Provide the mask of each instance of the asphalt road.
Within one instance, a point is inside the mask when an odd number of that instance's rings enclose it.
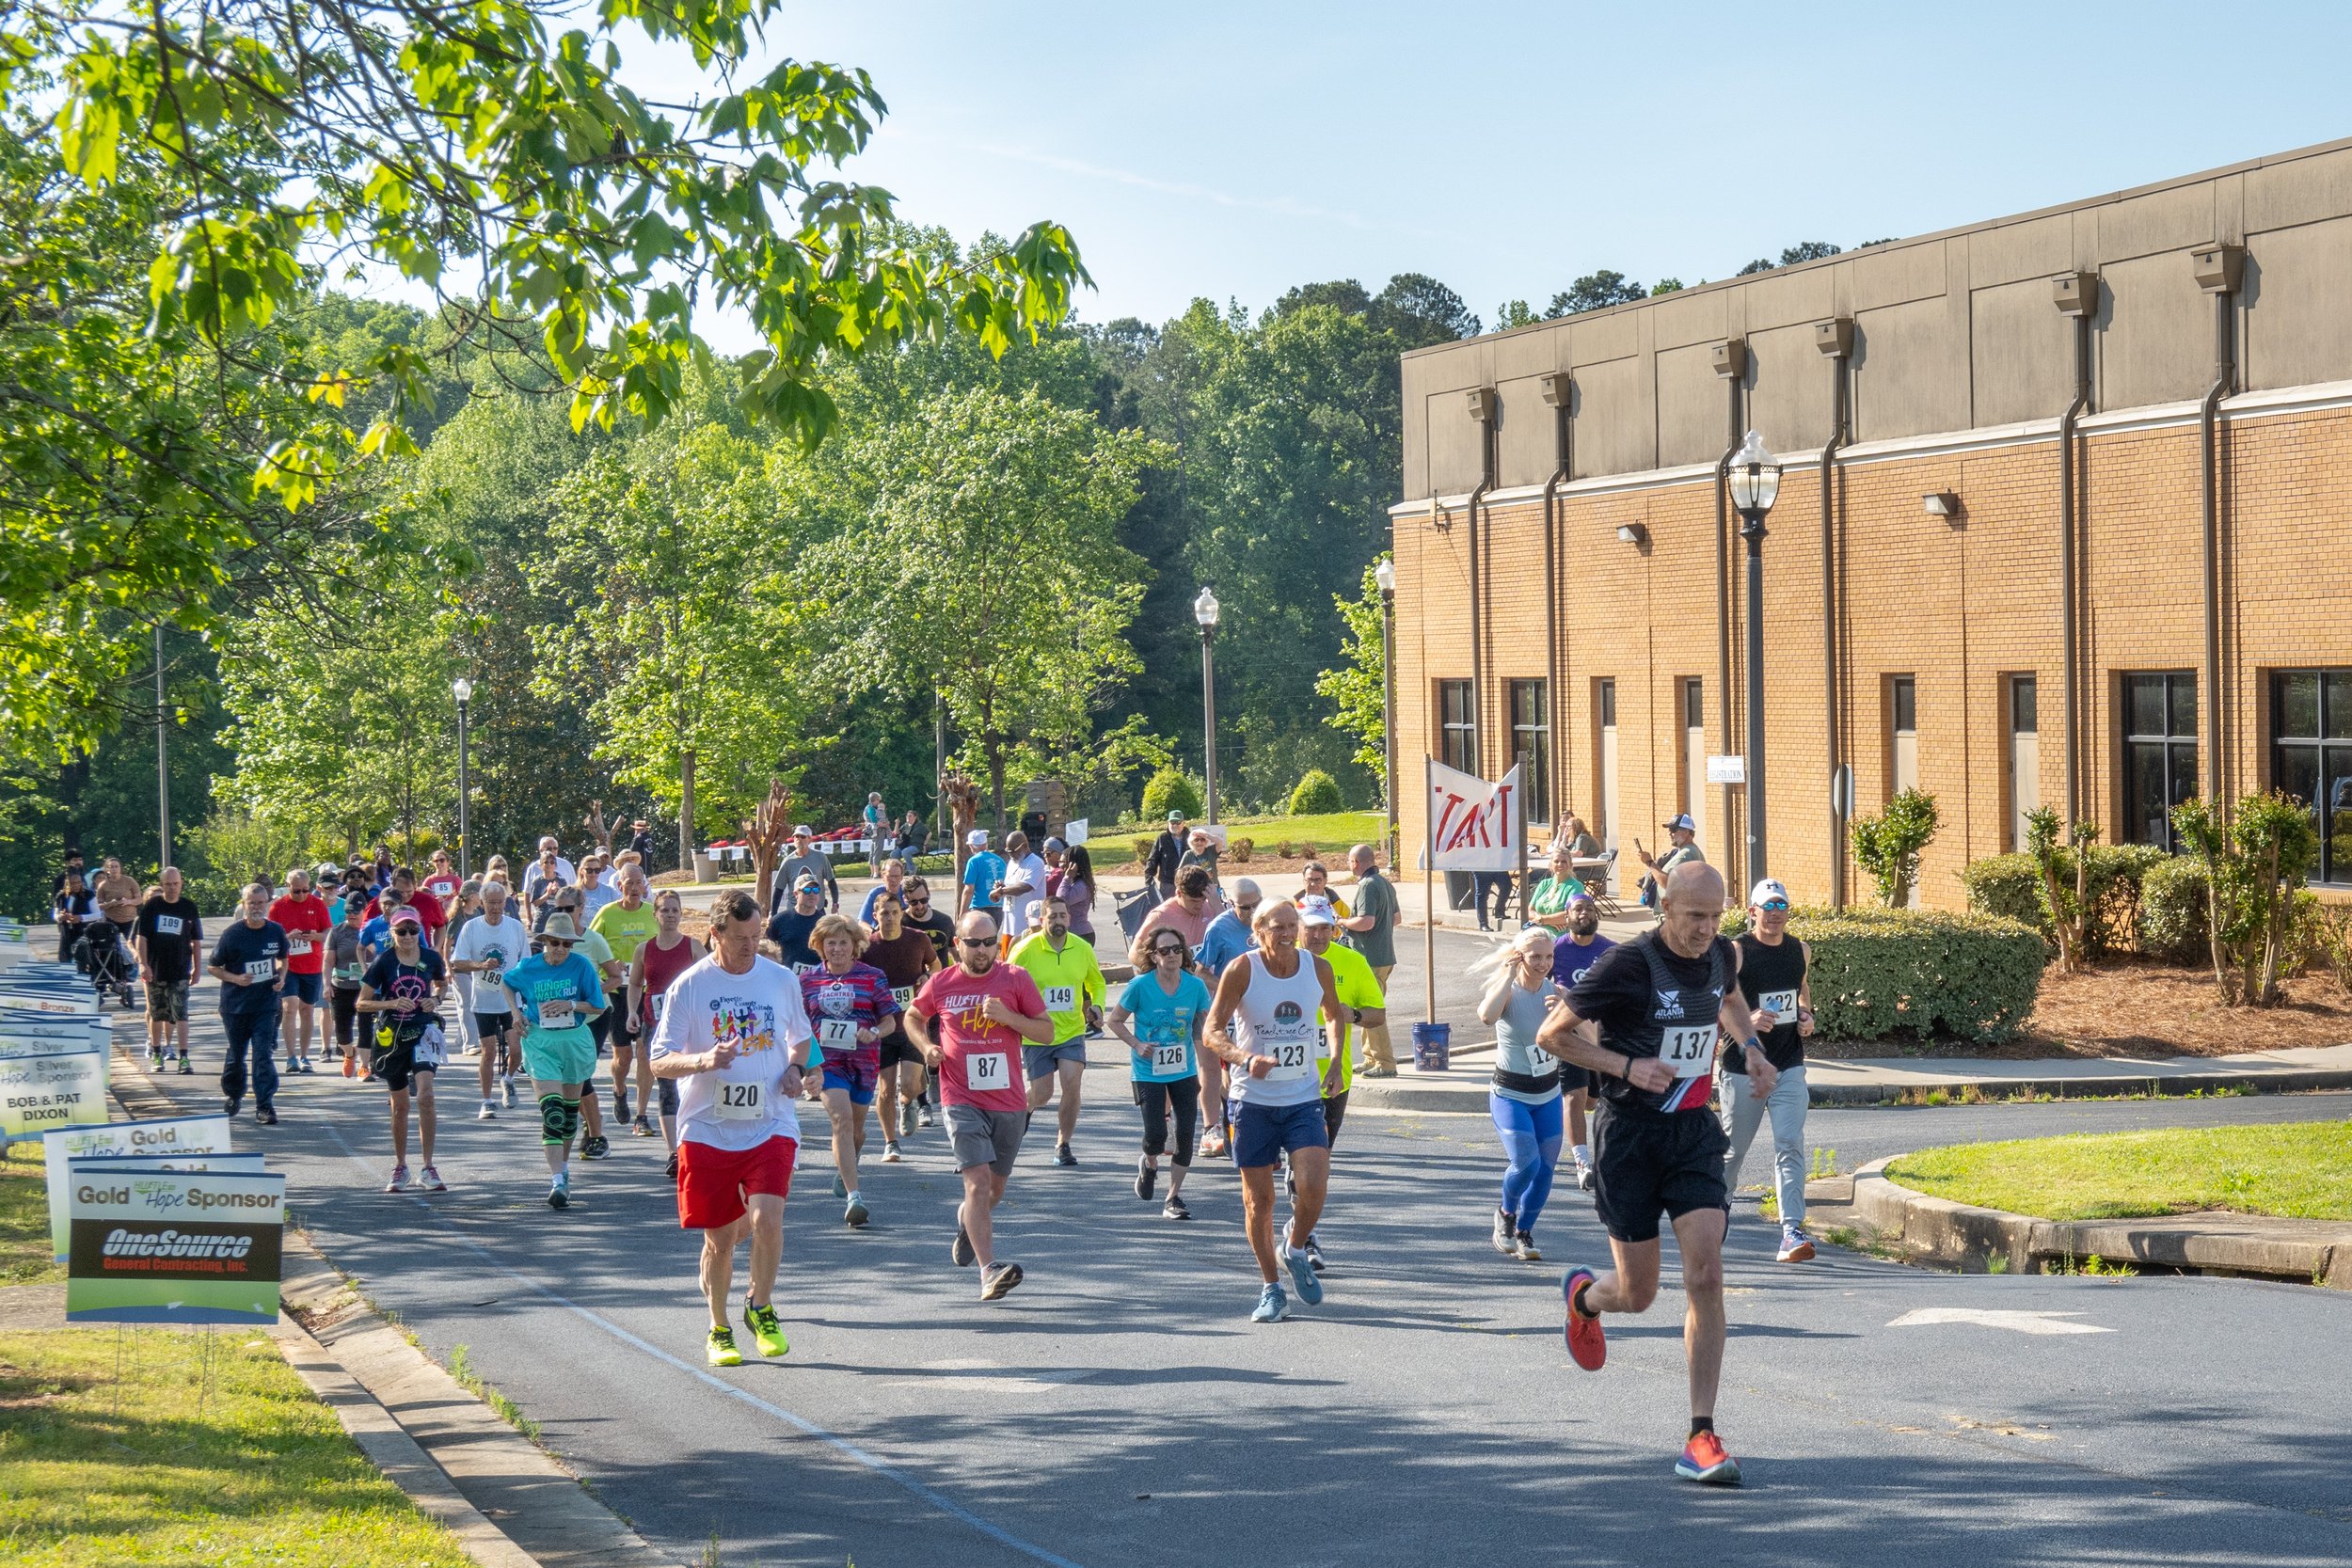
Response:
[[[469,1059],[453,1072],[438,1164],[453,1191],[432,1199],[376,1192],[389,1163],[380,1093],[335,1075],[289,1081],[276,1129],[240,1128],[238,1146],[268,1148],[312,1239],[444,1360],[458,1343],[606,1501],[682,1562],[799,1563],[923,1568],[1194,1563],[1406,1565],[1543,1560],[1868,1564],[2308,1563],[2352,1560],[2352,1468],[2343,1457],[2341,1390],[2352,1385],[2352,1297],[2307,1288],[2217,1280],[1940,1275],[1827,1248],[1814,1266],[1774,1265],[1769,1230],[1743,1206],[1730,1245],[1733,1327],[1719,1424],[1748,1474],[1743,1492],[1704,1494],[1671,1476],[1685,1409],[1675,1268],[1648,1315],[1612,1321],[1610,1366],[1590,1375],[1569,1364],[1559,1336],[1562,1263],[1606,1257],[1587,1197],[1566,1191],[1539,1228],[1545,1265],[1500,1259],[1485,1242],[1500,1159],[1478,1117],[1367,1115],[1350,1120],[1337,1160],[1327,1302],[1279,1326],[1247,1323],[1256,1291],[1231,1172],[1205,1164],[1189,1193],[1198,1220],[1177,1227],[1131,1196],[1135,1116],[1113,1067],[1093,1069],[1072,1171],[1025,1156],[999,1223],[999,1254],[1024,1262],[1028,1282],[991,1306],[946,1257],[957,1185],[937,1130],[918,1134],[909,1164],[867,1167],[873,1226],[843,1228],[818,1135],[790,1204],[779,1300],[791,1356],[717,1374],[703,1367],[695,1238],[678,1230],[659,1140],[618,1139],[610,1161],[575,1166],[575,1207],[548,1212],[533,1118],[473,1121]],[[2058,1131],[2344,1116],[2352,1095],[1816,1113],[1813,1139],[1855,1161],[1941,1141]],[[199,993],[199,1060],[217,1063],[217,1027]],[[208,1081],[167,1076],[158,1085],[201,1109]]]

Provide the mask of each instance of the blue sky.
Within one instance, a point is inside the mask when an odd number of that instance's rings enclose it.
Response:
[[[930,3],[809,6],[787,2],[769,31],[769,52],[866,67],[893,112],[851,176],[893,190],[905,215],[969,236],[1051,216],[1073,229],[1099,288],[1080,303],[1084,317],[1166,319],[1197,295],[1261,308],[1295,282],[1351,276],[1375,288],[1399,270],[1433,274],[1488,320],[1505,297],[1542,301],[1581,273],[1612,266],[1638,279],[1719,277],[1804,238],[1851,245],[1977,221],[2352,134],[2341,75],[2352,44],[2352,6],[1954,6],[1178,5],[1041,8]]]

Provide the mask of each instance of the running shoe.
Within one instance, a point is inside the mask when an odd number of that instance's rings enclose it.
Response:
[[[832,1196],[836,1198],[846,1199],[850,1195],[842,1177],[836,1169],[832,1181]]]
[[[1203,1154],[1214,1157],[1221,1157],[1228,1152],[1227,1138],[1221,1126],[1211,1126],[1204,1132],[1201,1143],[1201,1150]]]
[[[387,1193],[399,1193],[405,1191],[408,1185],[410,1175],[408,1168],[404,1164],[396,1164],[382,1190]]]
[[[901,1163],[903,1158],[899,1143],[895,1139],[886,1139],[882,1159],[882,1163]]]
[[[561,1210],[568,1206],[569,1197],[567,1174],[558,1174],[552,1178],[547,1200],[550,1208]]]
[[[1189,1221],[1192,1217],[1190,1210],[1179,1194],[1171,1193],[1161,1207],[1164,1217],[1175,1221]]]
[[[916,1128],[917,1106],[912,1102],[902,1102],[898,1109],[897,1120],[900,1138],[911,1136]],[[922,1124],[930,1124],[927,1117]]]
[[[1784,1226],[1781,1246],[1777,1254],[1777,1262],[1793,1263],[1812,1260],[1816,1256],[1814,1244],[1800,1226]]]
[[[486,1098],[482,1101],[477,1115],[477,1120],[486,1121],[497,1119],[497,1110],[495,1099]]]
[[[1156,1184],[1156,1168],[1148,1156],[1139,1156],[1136,1174],[1134,1183],[1134,1191],[1139,1199],[1149,1200],[1153,1195]]]
[[[1517,1257],[1516,1231],[1512,1217],[1499,1207],[1494,1215],[1491,1230],[1491,1244],[1497,1252],[1507,1257]]]
[[[586,1160],[598,1160],[606,1157],[610,1151],[609,1140],[601,1133],[582,1139],[580,1147],[581,1157]]]
[[[148,1056],[148,1064],[150,1068],[159,1069],[165,1066],[165,1054],[160,1049],[151,1048]]]
[[[1593,1167],[1589,1164],[1578,1163],[1576,1183],[1579,1190],[1584,1192],[1593,1192],[1596,1182],[1596,1175]]]
[[[1606,1353],[1605,1334],[1597,1316],[1588,1316],[1576,1307],[1578,1291],[1594,1282],[1596,1277],[1590,1270],[1578,1267],[1568,1271],[1563,1278],[1563,1291],[1566,1308],[1565,1334],[1567,1347],[1575,1363],[1586,1370],[1597,1370],[1604,1365]]]
[[[869,1212],[859,1193],[852,1192],[848,1196],[844,1216],[845,1223],[851,1227],[862,1227],[867,1223]]]
[[[675,1183],[679,1175],[679,1156],[677,1151],[674,1148],[669,1152],[665,1166],[665,1176]]]
[[[613,1115],[616,1122],[627,1122],[629,1117],[626,1092],[617,1088],[613,1092]]]
[[[502,1084],[502,1095],[504,1108],[511,1109],[518,1105],[517,1093],[514,1075],[510,1073],[503,1076]]]
[[[1071,1147],[1067,1142],[1057,1144],[1055,1156],[1057,1165],[1067,1167],[1075,1166],[1078,1163]]]
[[[1314,1272],[1310,1255],[1303,1250],[1285,1249],[1285,1260],[1300,1300],[1310,1307],[1319,1305],[1323,1298],[1323,1289]]]
[[[314,1062],[311,1057],[305,1055],[300,1062],[299,1071],[305,1075],[313,1075],[315,1071]]]
[[[1534,1262],[1543,1260],[1531,1232],[1522,1229],[1516,1233],[1517,1257],[1522,1261]]]
[[[742,1363],[730,1328],[724,1327],[712,1327],[708,1332],[707,1342],[707,1358],[709,1366],[724,1368],[739,1367]]]
[[[1251,1321],[1257,1323],[1274,1323],[1288,1320],[1289,1307],[1286,1295],[1279,1284],[1270,1282],[1263,1285],[1258,1304],[1250,1315]]]
[[[648,1116],[639,1115],[631,1120],[631,1134],[636,1137],[648,1138],[656,1136],[657,1131]]]
[[[1307,1243],[1307,1253],[1311,1266],[1318,1275],[1326,1271],[1327,1265],[1324,1253],[1320,1246],[1319,1234],[1311,1231]]]
[[[415,1190],[432,1193],[442,1193],[449,1189],[432,1164],[423,1165],[415,1183]]]
[[[960,1224],[951,1246],[951,1259],[958,1267],[970,1266],[976,1259],[977,1254],[962,1226]]]
[[[771,1358],[783,1358],[788,1354],[789,1346],[772,1305],[755,1306],[746,1302],[746,1323],[762,1355]]]
[[[225,1096],[223,1098],[223,1116],[233,1119],[240,1114],[242,1107],[242,1098],[238,1096]]]
[[[356,1053],[345,1047],[342,1056],[342,1075],[348,1079],[357,1077]]]
[[[193,1075],[192,1060],[189,1055],[183,1053],[178,1058],[178,1069],[181,1075]]]
[[[1021,1265],[1014,1262],[1000,1262],[991,1265],[983,1274],[982,1301],[992,1301],[1000,1299],[1020,1284],[1025,1276]]]
[[[924,1128],[930,1128],[935,1125],[934,1112],[929,1104],[925,1104],[920,1107],[919,1114],[919,1125]]]
[[[1677,1476],[1708,1485],[1735,1486],[1740,1485],[1740,1474],[1737,1462],[1730,1456],[1717,1434],[1710,1430],[1697,1433],[1690,1439],[1675,1465]]]
[[[264,1126],[274,1126],[278,1124],[278,1117],[273,1107],[262,1106],[257,1107],[256,1114],[257,1124]]]

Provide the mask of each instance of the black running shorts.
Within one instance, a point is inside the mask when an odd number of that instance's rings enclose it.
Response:
[[[1629,1243],[1658,1240],[1662,1213],[1670,1220],[1705,1208],[1730,1211],[1724,1167],[1729,1141],[1717,1117],[1708,1109],[1672,1113],[1630,1112],[1604,1101],[1592,1123],[1597,1212],[1612,1238]]]

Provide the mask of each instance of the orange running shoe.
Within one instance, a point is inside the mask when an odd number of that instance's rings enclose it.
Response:
[[[342,1054],[342,1070],[343,1077],[353,1078],[357,1076],[356,1060],[356,1049],[344,1048]]]
[[[1740,1475],[1737,1462],[1730,1456],[1717,1434],[1710,1430],[1697,1433],[1690,1439],[1675,1465],[1677,1476],[1704,1484],[1724,1486],[1740,1485]]]
[[[1599,1370],[1605,1362],[1606,1347],[1604,1331],[1597,1316],[1590,1316],[1579,1310],[1577,1305],[1578,1292],[1596,1279],[1591,1270],[1578,1267],[1568,1270],[1563,1280],[1564,1298],[1566,1305],[1565,1338],[1568,1350],[1577,1366],[1588,1370]]]

